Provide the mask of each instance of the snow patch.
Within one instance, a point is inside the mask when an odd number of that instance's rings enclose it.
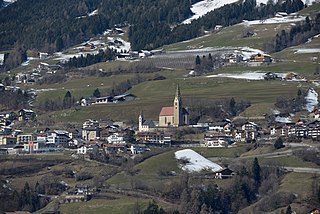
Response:
[[[121,45],[114,45],[116,46],[110,45],[109,48],[112,49],[117,50],[117,52],[121,52],[121,50],[124,51],[129,52],[131,49],[131,43],[124,40],[120,38],[108,37],[108,40],[112,42],[114,42],[116,40],[120,41],[123,44]]]
[[[291,117],[286,117],[276,116],[275,119],[276,122],[283,123],[290,123],[293,121],[289,118]]]
[[[312,88],[311,87],[308,91],[307,96],[305,98],[306,102],[306,106],[305,107],[308,112],[312,112],[314,109],[318,104],[318,93]]]
[[[183,24],[190,24],[193,20],[197,19],[211,11],[212,11],[225,5],[233,3],[237,1],[238,0],[205,0],[196,3],[192,5],[191,10],[194,14],[193,16],[183,21]]]
[[[239,0],[203,0],[192,5],[190,9],[194,14],[193,16],[183,21],[182,24],[189,24],[194,20],[195,20],[216,9],[224,6],[225,5],[234,3],[238,1]],[[266,4],[268,0],[257,0],[257,5],[260,5],[261,3]],[[311,1],[310,2],[311,5],[315,0]],[[303,0],[303,1],[305,4],[307,0]]]
[[[256,49],[248,47],[244,47],[239,51],[241,51],[241,55],[242,55],[244,60],[249,60],[251,56],[256,55],[260,53],[260,54],[264,54],[264,52],[258,49]]]
[[[248,26],[251,25],[269,24],[275,24],[288,23],[295,22],[304,21],[306,17],[302,16],[295,17],[291,16],[288,16],[284,17],[276,17],[263,20],[255,20],[251,21],[243,20],[243,24]]]
[[[320,48],[303,48],[299,49],[295,49],[295,53],[294,51],[295,55],[296,53],[300,54],[309,53],[320,53]]]
[[[185,159],[188,160],[188,163],[182,167],[183,170],[191,172],[199,172],[203,170],[211,170],[214,172],[218,171],[224,168],[221,167],[221,166],[205,158],[196,152],[190,149],[185,149],[183,150],[182,150],[175,152],[175,156],[177,160],[181,159]]]
[[[98,9],[95,10],[88,14],[88,16],[93,16],[98,15]]]
[[[218,78],[216,77],[225,78],[241,79],[250,80],[264,80],[264,77],[265,73],[253,72],[244,72],[246,73],[233,74],[229,73],[225,73],[213,75],[206,76],[206,77],[211,78]],[[286,74],[280,73],[276,73],[279,77],[283,78]]]

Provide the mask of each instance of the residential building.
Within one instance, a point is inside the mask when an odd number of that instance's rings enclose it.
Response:
[[[51,144],[60,145],[67,145],[70,139],[69,134],[69,132],[62,130],[53,130],[55,131],[50,131],[47,136],[47,142]]]
[[[122,133],[115,133],[111,134],[111,135],[107,137],[107,140],[109,144],[124,144],[126,143],[124,139],[124,137]]]
[[[17,142],[17,138],[12,136],[4,136],[0,135],[0,145],[15,145]]]
[[[128,150],[127,149],[124,145],[118,145],[104,144],[103,146],[107,154],[115,154],[124,153]]]
[[[216,172],[215,178],[218,179],[225,179],[230,178],[236,174],[231,170],[228,168],[224,168],[226,169],[222,169]]]
[[[26,121],[34,119],[36,116],[35,112],[29,109],[22,109],[18,111],[18,120],[21,121]]]
[[[87,127],[82,129],[82,139],[87,141],[99,139],[100,137],[101,128],[99,127]]]
[[[136,139],[142,141],[144,143],[161,144],[170,144],[171,142],[171,136],[169,135],[167,135],[163,132],[141,132],[136,135]]]
[[[83,155],[87,154],[87,152],[91,149],[89,147],[85,145],[82,145],[78,147],[77,150],[77,154],[79,154]]]
[[[131,94],[121,94],[123,95],[118,95],[113,97],[113,103],[123,102],[128,101],[133,101],[136,97],[135,95]]]
[[[131,154],[141,154],[147,151],[149,151],[151,150],[147,148],[146,145],[142,144],[132,144],[130,148]]]
[[[95,99],[95,103],[92,104],[101,104],[112,103],[113,102],[113,98],[110,96],[106,96],[104,97],[100,97]]]
[[[23,144],[24,148],[23,150],[28,153],[33,154],[31,153],[36,153],[39,149],[39,143],[34,142],[30,141],[32,142],[25,143]]]
[[[228,136],[224,134],[218,133],[206,133],[204,136],[204,145],[207,147],[226,147],[234,142],[233,141],[229,136]]]
[[[5,55],[3,52],[1,55],[0,53],[0,66],[4,65]]]
[[[98,121],[96,120],[89,119],[84,122],[82,127],[84,128],[91,127],[99,127],[100,125]]]
[[[33,134],[18,134],[17,137],[17,143],[22,144],[32,142],[35,140],[35,135]]]

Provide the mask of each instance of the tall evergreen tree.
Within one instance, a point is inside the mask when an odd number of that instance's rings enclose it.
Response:
[[[292,214],[292,210],[290,205],[289,205],[286,210],[286,213],[284,214]]]
[[[101,94],[98,88],[97,87],[93,93],[93,96],[98,98],[102,95]]]
[[[252,175],[256,185],[259,186],[261,183],[261,169],[257,158],[254,158],[254,160],[252,166]]]

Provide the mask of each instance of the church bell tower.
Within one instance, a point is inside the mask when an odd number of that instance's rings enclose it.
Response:
[[[177,85],[176,92],[174,100],[174,117],[173,126],[178,127],[182,125],[183,125],[182,110],[182,101],[180,91],[179,85]]]

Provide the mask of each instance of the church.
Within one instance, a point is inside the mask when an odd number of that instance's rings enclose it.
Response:
[[[173,102],[173,106],[167,107],[162,107],[161,111],[159,115],[159,127],[177,127],[190,124],[189,123],[189,116],[188,112],[183,106],[180,91],[179,85],[177,85],[177,87],[175,97]]]
[[[183,126],[185,125],[189,125],[189,115],[188,111],[184,108],[183,107],[182,102],[179,85],[177,85],[177,87],[175,97],[173,102],[173,106],[167,107],[162,107],[161,111],[159,115],[159,121],[158,123],[154,121],[150,120],[145,120],[142,112],[139,116],[139,132],[148,132],[153,131],[158,128],[175,127]]]

